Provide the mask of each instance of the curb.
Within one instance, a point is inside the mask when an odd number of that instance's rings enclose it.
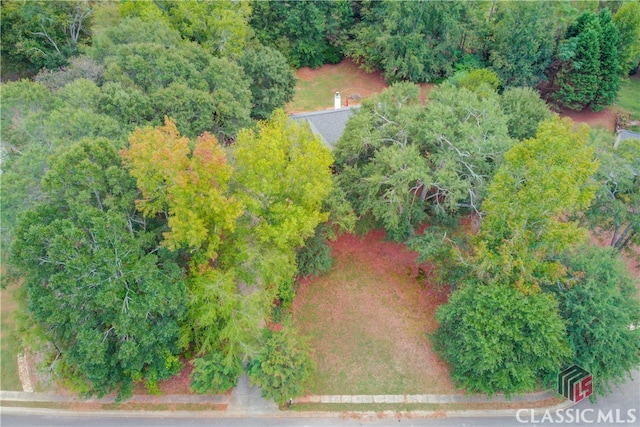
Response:
[[[450,418],[515,417],[518,409],[483,410],[395,411],[391,410],[379,411],[279,411],[275,412],[227,411],[159,411],[141,410],[137,411],[127,410],[93,410],[84,411],[61,409],[21,407],[17,406],[0,406],[0,413],[13,414],[56,415],[61,416],[84,417],[100,416],[114,418],[230,418],[340,418],[346,414],[358,416],[360,418]],[[77,398],[39,393],[12,392],[0,391],[0,402],[12,402],[97,403],[112,403],[112,398],[103,399],[81,400]],[[527,409],[536,415],[541,415],[549,411],[553,412],[573,406],[576,403],[566,400],[560,404],[550,407]],[[225,396],[203,396],[210,398],[201,403],[214,403],[214,397],[229,397]],[[165,401],[169,398],[175,398],[179,395],[167,395]],[[175,401],[171,403],[184,403]]]

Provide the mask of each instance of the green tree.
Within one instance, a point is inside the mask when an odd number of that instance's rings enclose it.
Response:
[[[66,374],[81,385],[88,395],[102,395],[118,389],[118,398],[130,396],[133,382],[144,380],[151,391],[156,388],[158,380],[167,378],[178,370],[178,327],[183,315],[186,295],[181,271],[167,252],[158,248],[158,235],[148,230],[154,226],[136,214],[134,203],[136,192],[134,184],[120,164],[120,159],[114,146],[107,139],[83,140],[60,154],[42,181],[47,200],[23,215],[12,250],[13,259],[24,275],[27,292],[29,314],[58,352]]]
[[[540,81],[545,80],[544,70],[551,64],[556,46],[557,20],[555,16],[556,5],[551,2],[496,2],[495,23],[492,36],[488,37],[489,43],[489,61],[505,87],[535,87]]]
[[[636,70],[640,61],[640,3],[634,1],[630,1],[624,3],[615,14],[614,21],[619,33],[618,43],[619,61],[622,73],[629,74]]]
[[[563,62],[557,77],[559,88],[553,95],[553,99],[565,107],[576,110],[581,110],[593,101],[598,91],[600,70],[601,42],[601,28],[597,15],[592,12],[585,12],[578,19],[567,31],[567,36],[560,48],[560,58]]]
[[[433,212],[439,215],[448,215],[464,209],[479,211],[488,183],[502,161],[502,156],[511,147],[513,142],[508,133],[507,122],[508,118],[501,109],[498,94],[488,89],[481,93],[475,93],[463,88],[457,88],[447,85],[443,85],[430,93],[430,101],[426,104],[424,112],[415,122],[417,139],[421,151],[428,158],[433,177],[427,198],[433,205]]]
[[[617,94],[620,87],[620,78],[621,68],[619,63],[617,47],[618,47],[618,31],[613,22],[611,14],[608,9],[603,9],[599,14],[599,18],[601,30],[600,39],[600,71],[598,88],[590,105],[593,111],[600,111],[606,106],[612,104]]]
[[[346,51],[349,56],[369,69],[381,69],[387,82],[394,82],[406,80],[416,82],[430,82],[453,74],[453,64],[460,55],[460,46],[466,34],[463,19],[466,6],[461,2],[439,2],[419,1],[407,2],[385,1],[380,3],[374,2],[366,5],[361,23],[355,26],[353,31],[354,39],[347,46]]]
[[[327,62],[338,63],[342,57],[339,49],[345,37],[345,32],[350,26],[353,18],[350,1],[342,0],[327,2],[319,2],[307,0],[293,2],[254,2],[250,24],[255,31],[257,39],[264,45],[278,49],[288,60],[291,65],[296,68],[307,66],[312,67],[318,67]]]
[[[3,70],[3,81],[5,68],[20,70],[24,69],[35,74],[40,68],[45,67],[52,69],[65,65],[70,57],[78,54],[80,47],[90,41],[91,33],[91,26],[92,4],[88,1],[17,1],[3,0],[0,7],[2,40],[0,49],[2,54]]]
[[[249,20],[251,12],[251,6],[249,2],[238,2],[230,0],[204,1],[190,0],[177,2],[160,0],[158,3],[168,17],[169,23],[180,32],[183,37],[189,40],[195,41],[217,57],[235,57],[242,53],[247,41],[252,35],[252,31],[249,25]]]
[[[472,262],[477,274],[484,282],[491,283],[495,282],[512,285],[524,292],[538,292],[541,283],[558,281],[565,275],[565,269],[558,261],[558,257],[567,250],[586,239],[586,230],[580,227],[577,222],[564,220],[565,216],[584,210],[590,205],[596,188],[591,178],[598,168],[593,148],[588,145],[588,128],[584,127],[574,130],[572,120],[555,118],[541,123],[535,138],[519,142],[505,154],[505,162],[496,173],[483,206],[486,215],[474,245],[475,255]]]
[[[610,245],[620,251],[627,249],[634,244],[640,244],[640,179],[638,172],[640,165],[640,160],[637,154],[640,149],[640,139],[630,139],[622,141],[615,144],[612,136],[604,131],[594,129],[591,133],[591,144],[594,148],[599,161],[600,167],[595,177],[598,184],[593,204],[586,212],[587,223],[593,231],[610,239]]]
[[[251,116],[257,119],[267,119],[274,110],[284,107],[295,96],[296,77],[282,54],[276,50],[265,46],[259,46],[252,49],[247,49],[239,59],[239,64],[251,82],[250,87],[253,104]]]
[[[127,18],[116,27],[105,30],[95,37],[90,54],[105,65],[104,79],[108,83],[119,84],[124,90],[131,91],[129,96],[116,92],[110,92],[115,108],[107,105],[104,109],[118,115],[127,112],[131,115],[127,122],[145,124],[143,112],[152,109],[151,124],[158,125],[165,115],[175,119],[181,132],[193,138],[208,130],[224,142],[233,138],[240,129],[250,124],[251,100],[250,83],[240,66],[230,59],[214,57],[198,44],[181,40],[179,33],[160,21],[151,28],[149,23],[136,18]],[[149,34],[138,34],[148,29]]]
[[[436,317],[440,325],[433,338],[436,350],[451,366],[451,376],[457,386],[471,392],[492,394],[503,392],[507,395],[535,390],[538,386],[538,381],[550,373],[557,373],[562,364],[568,360],[570,353],[565,336],[565,326],[558,313],[558,305],[553,296],[545,293],[526,295],[511,286],[497,283],[485,284],[469,283],[450,296],[447,304],[437,308]]]
[[[500,97],[500,104],[504,112],[508,117],[507,125],[510,136],[515,139],[522,140],[535,137],[539,124],[543,121],[551,118],[552,114],[546,103],[542,100],[537,92],[530,88],[509,88],[502,93]]]
[[[276,110],[269,121],[261,122],[258,126],[257,132],[249,129],[241,131],[234,146],[235,181],[246,208],[246,213],[253,223],[251,232],[259,241],[268,242],[283,250],[292,252],[296,248],[302,246],[305,238],[312,236],[317,225],[328,219],[328,214],[322,211],[323,201],[331,189],[331,173],[330,169],[333,159],[330,152],[308,126],[301,126],[291,121],[282,110]]]
[[[478,92],[482,88],[487,91],[497,91],[500,85],[500,81],[497,75],[494,71],[488,69],[484,69],[475,69],[467,71],[459,71],[455,74],[449,80],[450,83],[457,87],[462,87],[474,92]],[[486,85],[486,89],[482,87]]]
[[[637,325],[640,321],[640,303],[637,290],[627,272],[624,264],[611,248],[589,247],[563,257],[563,262],[569,269],[569,286],[560,286],[554,289],[559,301],[560,314],[566,321],[568,342],[574,356],[572,362],[586,369],[593,375],[594,397],[610,393],[613,385],[619,384],[625,380],[640,361],[638,353],[638,344],[640,340],[640,329],[631,330],[629,325]]]
[[[338,175],[337,182],[360,218],[365,218],[370,215],[383,226],[396,240],[401,240],[410,235],[413,229],[424,217],[422,196],[425,187],[431,184],[428,163],[415,144],[413,136],[410,132],[410,127],[417,119],[417,115],[421,108],[418,103],[419,91],[417,86],[409,83],[399,83],[392,86],[384,92],[365,101],[362,107],[348,123],[342,138],[338,141],[335,152]]]
[[[305,340],[294,330],[292,326],[286,325],[280,332],[265,331],[265,340],[260,351],[248,364],[248,374],[252,383],[260,387],[263,397],[272,398],[277,404],[283,404],[291,398],[295,398],[303,395],[306,383],[315,367]]]

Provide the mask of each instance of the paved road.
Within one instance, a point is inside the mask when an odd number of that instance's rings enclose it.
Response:
[[[14,413],[13,409],[3,408],[0,417],[0,424],[4,427],[122,427],[130,426],[143,427],[159,426],[192,427],[208,426],[243,427],[261,427],[282,426],[286,427],[361,426],[468,427],[495,427],[560,425],[588,427],[593,426],[640,426],[640,369],[633,373],[633,380],[629,381],[610,395],[600,398],[596,404],[584,401],[561,412],[531,414],[530,410],[522,410],[518,416],[494,417],[453,417],[440,419],[380,418],[373,416],[358,419],[333,417],[319,418],[286,417],[282,418],[264,417],[258,414],[250,418],[207,418],[145,417],[142,413],[130,418],[116,417],[111,414],[54,415],[50,413]],[[559,422],[562,415],[563,422]]]

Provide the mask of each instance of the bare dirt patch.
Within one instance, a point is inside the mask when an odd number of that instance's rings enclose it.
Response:
[[[432,350],[428,334],[435,332],[437,326],[434,316],[436,308],[446,301],[449,290],[418,281],[417,254],[396,243],[385,241],[383,231],[374,231],[362,238],[351,235],[343,235],[332,244],[335,266],[325,277],[301,280],[294,304],[294,316],[304,335],[310,338],[318,368],[310,393],[316,394],[386,394],[455,393],[446,365]]]
[[[586,109],[581,111],[577,111],[566,109],[561,110],[559,114],[562,117],[569,117],[576,123],[585,123],[592,127],[597,127],[604,128],[613,133],[615,129],[616,112],[612,108],[607,108],[600,112],[594,112],[589,109]]]

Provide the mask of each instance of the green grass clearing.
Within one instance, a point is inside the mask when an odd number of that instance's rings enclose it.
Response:
[[[0,304],[1,308],[0,329],[0,389],[14,391],[22,391],[22,385],[20,381],[18,370],[17,357],[19,346],[19,342],[16,336],[16,327],[15,312],[17,304],[15,300],[15,292],[18,290],[13,286],[0,290]]]
[[[614,105],[624,112],[628,113],[630,121],[640,122],[640,78],[631,78],[622,82]],[[640,124],[632,124],[629,129],[636,131],[640,131]]]

